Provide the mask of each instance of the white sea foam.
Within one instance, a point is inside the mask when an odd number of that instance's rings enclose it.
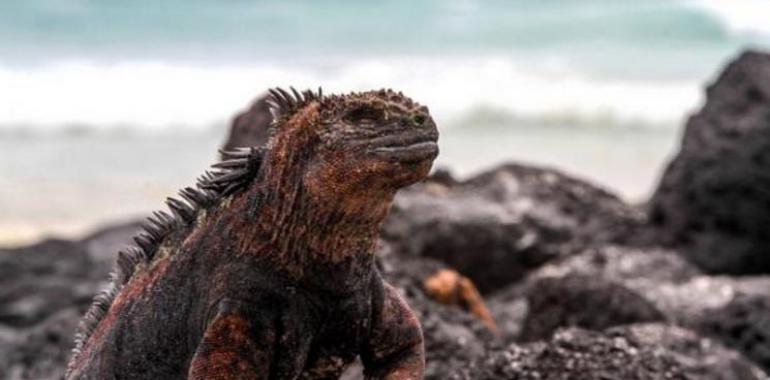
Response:
[[[715,15],[720,18],[729,26],[731,30],[741,33],[753,33],[766,35],[770,35],[770,1],[764,0],[697,0],[692,3],[696,5],[710,11]]]
[[[293,85],[299,88],[322,86],[327,93],[386,87],[402,90],[420,102],[429,105],[440,124],[451,125],[482,109],[495,110],[524,119],[539,120],[600,120],[647,125],[671,125],[677,123],[683,115],[698,104],[700,97],[699,83],[690,82],[621,81],[590,77],[561,68],[522,67],[509,57],[392,58],[286,65],[263,63],[213,66],[155,62],[140,62],[109,65],[84,62],[56,63],[32,69],[0,67],[0,127],[27,125],[53,130],[64,125],[86,125],[101,128],[125,127],[155,129],[177,126],[200,128],[227,120],[268,87]]]

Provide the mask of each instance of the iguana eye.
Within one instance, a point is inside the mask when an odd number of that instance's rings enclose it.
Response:
[[[377,108],[364,106],[360,106],[362,107],[355,108],[348,112],[346,116],[345,115],[345,120],[351,123],[355,123],[374,122],[380,121],[384,119],[384,110]]]

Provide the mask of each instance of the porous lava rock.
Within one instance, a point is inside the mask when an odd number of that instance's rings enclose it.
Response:
[[[739,294],[723,307],[707,310],[694,325],[702,334],[713,337],[727,346],[737,349],[756,363],[763,367],[765,371],[770,371],[770,295],[766,294]]]
[[[621,332],[605,333],[573,328],[557,331],[549,341],[540,341],[522,345],[513,344],[503,350],[493,352],[453,376],[452,380],[559,380],[592,379],[656,380],[694,380],[698,378],[687,375],[686,370],[672,354],[662,351],[659,346],[645,344],[629,338]]]
[[[587,250],[580,254],[547,265],[535,271],[524,281],[496,293],[489,299],[489,306],[506,342],[525,341],[543,338],[558,328],[573,326],[595,329],[629,323],[646,321],[643,317],[656,316],[651,321],[660,320],[686,327],[740,352],[765,370],[770,368],[770,276],[736,277],[703,275],[671,251],[657,250],[627,249],[622,247],[606,247]]]
[[[687,257],[706,271],[714,273],[743,274],[770,273],[770,174],[770,74],[770,54],[747,51],[727,66],[715,83],[708,87],[706,104],[687,123],[679,152],[667,167],[657,190],[649,203],[649,222],[657,228],[660,241],[680,248]]]
[[[591,246],[578,254],[566,257],[549,263],[534,271],[529,277],[533,278],[554,277],[573,275],[593,277],[599,277],[609,280],[626,282],[639,280],[646,281],[679,283],[702,274],[700,270],[679,255],[676,251],[654,247],[634,247],[614,245]]]
[[[637,291],[635,284],[655,284],[684,282],[701,273],[693,265],[674,252],[661,249],[607,245],[587,248],[578,254],[562,258],[549,263],[530,273],[526,279],[519,283],[511,285],[492,294],[488,299],[488,305],[505,341],[509,342],[545,338],[557,328],[571,326],[580,326],[590,328],[603,328],[625,323],[659,320],[662,316],[657,305]]]
[[[513,164],[507,164],[463,181],[428,181],[401,192],[397,196],[390,215],[382,229],[384,238],[399,254],[436,258],[472,279],[483,293],[489,293],[521,279],[530,271],[553,259],[577,252],[589,242],[625,242],[641,225],[641,215],[611,193],[553,170]]]
[[[633,248],[618,246],[592,247],[579,254],[552,262],[531,273],[524,281],[497,292],[489,298],[488,304],[506,342],[540,339],[556,329],[575,325],[593,329],[634,322],[633,318],[642,316],[629,311],[640,312],[649,308],[656,310],[660,320],[684,326],[740,352],[766,370],[770,369],[770,317],[770,276],[751,276],[737,277],[705,275],[673,251],[653,248]]]
[[[594,330],[601,330],[609,327],[640,322],[664,321],[664,315],[642,296],[628,289],[621,284],[598,277],[568,275],[563,277],[541,278],[528,285],[527,298],[528,312],[523,324],[519,341],[531,341],[547,339],[559,328],[568,327],[579,327]]]
[[[635,344],[641,346],[656,347],[667,355],[672,354],[690,378],[701,380],[764,380],[768,378],[763,371],[736,351],[729,349],[710,339],[703,337],[692,331],[677,326],[655,323],[653,324],[638,324],[613,328],[607,332],[611,334],[619,334]]]

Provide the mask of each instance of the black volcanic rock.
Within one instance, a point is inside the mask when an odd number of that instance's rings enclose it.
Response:
[[[50,239],[28,246],[10,249],[0,249],[0,325],[19,327],[29,326],[39,322],[60,310],[75,306],[83,312],[90,304],[96,292],[108,282],[108,275],[113,266],[118,250],[126,246],[139,228],[139,222],[132,221],[104,227],[79,241],[56,239]]]
[[[483,293],[488,293],[521,279],[528,272],[551,260],[576,252],[588,242],[623,242],[629,239],[640,226],[640,215],[612,194],[588,184],[555,171],[513,164],[507,164],[462,182],[446,181],[429,181],[400,192],[389,217],[383,227],[383,237],[401,255],[431,257],[442,261],[472,279]]]
[[[642,346],[657,347],[667,355],[672,355],[684,370],[690,378],[701,380],[765,380],[768,378],[763,371],[736,351],[729,349],[710,339],[700,336],[694,332],[680,327],[662,324],[637,324],[628,326],[618,327],[608,330],[609,334],[619,334],[635,344]]]
[[[103,228],[79,241],[49,239],[29,246],[11,249],[0,249],[0,380],[39,380],[58,379],[63,375],[73,342],[73,335],[81,317],[92,301],[94,296],[108,281],[108,275],[118,250],[129,243],[138,226],[138,222],[126,222]]]
[[[628,281],[623,283],[628,287],[648,300],[666,315],[669,320],[685,326],[697,326],[700,320],[706,316],[717,312],[738,298],[745,296],[756,297],[767,297],[770,292],[770,277],[766,276],[750,278],[733,278],[721,276],[696,276],[681,282],[657,282],[645,280]]]
[[[770,369],[770,276],[743,277],[711,276],[701,275],[682,261],[675,259],[674,253],[660,250],[647,251],[637,250],[624,251],[617,246],[616,250],[592,249],[578,255],[545,266],[534,272],[523,282],[498,292],[490,299],[489,306],[508,342],[541,338],[557,328],[575,326],[597,329],[629,322],[644,315],[648,307],[656,311],[660,320],[684,326],[740,352],[766,370]],[[643,268],[650,268],[645,276]]]
[[[608,280],[625,282],[636,281],[650,281],[660,283],[675,283],[684,282],[703,273],[675,251],[653,247],[644,248],[613,245],[601,245],[591,247],[579,253],[547,264],[533,272],[530,276],[535,278],[575,275],[594,277],[600,277]]]
[[[702,275],[673,251],[607,246],[590,248],[579,254],[550,263],[531,273],[526,280],[495,293],[488,303],[506,342],[528,341],[545,338],[556,329],[573,326],[599,330],[606,327],[645,321],[664,321],[684,326],[740,352],[765,370],[770,370],[770,280],[770,276],[742,277],[712,276]]]
[[[729,65],[713,85],[708,88],[706,105],[688,121],[679,153],[668,166],[649,205],[649,220],[659,230],[658,237],[667,244],[682,248],[688,258],[708,272],[736,274],[770,273],[770,163],[770,55],[756,52],[746,52]]]
[[[7,380],[57,380],[62,378],[73,344],[73,336],[82,312],[76,308],[68,308],[56,313],[41,323],[21,332],[15,340],[7,353],[0,352],[0,379]]]
[[[657,346],[645,344],[630,339],[621,332],[604,333],[578,329],[559,330],[548,342],[536,342],[523,345],[511,345],[507,349],[494,352],[479,360],[450,379],[457,380],[573,380],[577,379],[672,380],[695,380],[700,378],[690,377],[674,355],[663,351]]]
[[[700,274],[691,264],[674,252],[660,249],[648,248],[635,248],[609,245],[588,248],[580,253],[553,261],[531,272],[525,280],[493,293],[488,300],[488,305],[506,342],[544,338],[557,328],[575,326],[598,329],[625,323],[659,320],[667,314],[659,312],[658,305],[636,289],[637,284],[677,284]]]
[[[222,148],[226,150],[238,147],[243,147],[260,146],[265,144],[269,136],[270,125],[273,119],[268,106],[266,95],[262,95],[253,102],[249,109],[242,112],[233,119],[227,139]]]
[[[689,330],[665,324],[652,323],[621,326],[602,331],[592,331],[574,328],[560,330],[549,340],[520,345],[514,344],[503,350],[495,350],[458,373],[452,380],[530,380],[617,379],[642,380],[651,379],[724,380],[767,380],[765,373],[737,352],[722,346]]]
[[[19,327],[30,326],[41,321],[61,309],[76,306],[86,308],[101,285],[106,279],[106,273],[101,272],[80,243],[61,240],[52,239],[27,247],[0,250],[0,325]]]
[[[557,329],[567,327],[579,327],[594,330],[601,330],[609,327],[640,322],[664,321],[664,315],[642,296],[626,288],[621,284],[598,277],[568,275],[563,277],[541,278],[528,285],[527,298],[528,312],[520,333],[519,341],[535,341],[549,338]]]
[[[749,358],[763,367],[766,371],[770,371],[770,294],[749,294],[740,294],[721,308],[709,310],[696,322],[696,328],[703,334],[714,337],[726,345],[742,352]]]

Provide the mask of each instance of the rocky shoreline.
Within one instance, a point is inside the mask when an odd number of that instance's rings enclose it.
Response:
[[[377,260],[385,277],[403,292],[423,323],[428,359],[426,379],[673,379],[740,380],[767,379],[770,366],[770,162],[770,79],[770,55],[749,51],[730,64],[707,92],[707,104],[688,121],[680,152],[665,170],[660,187],[645,206],[628,205],[611,192],[555,170],[510,163],[461,181],[441,169],[427,180],[399,193],[382,233]],[[116,252],[136,233],[137,222],[111,226],[75,242],[53,239],[17,249],[0,249],[0,380],[60,379],[72,344],[72,333],[94,294],[104,286]],[[258,103],[234,120],[229,146],[258,145],[264,141],[265,108]],[[353,369],[344,376],[349,380],[362,378]]]

